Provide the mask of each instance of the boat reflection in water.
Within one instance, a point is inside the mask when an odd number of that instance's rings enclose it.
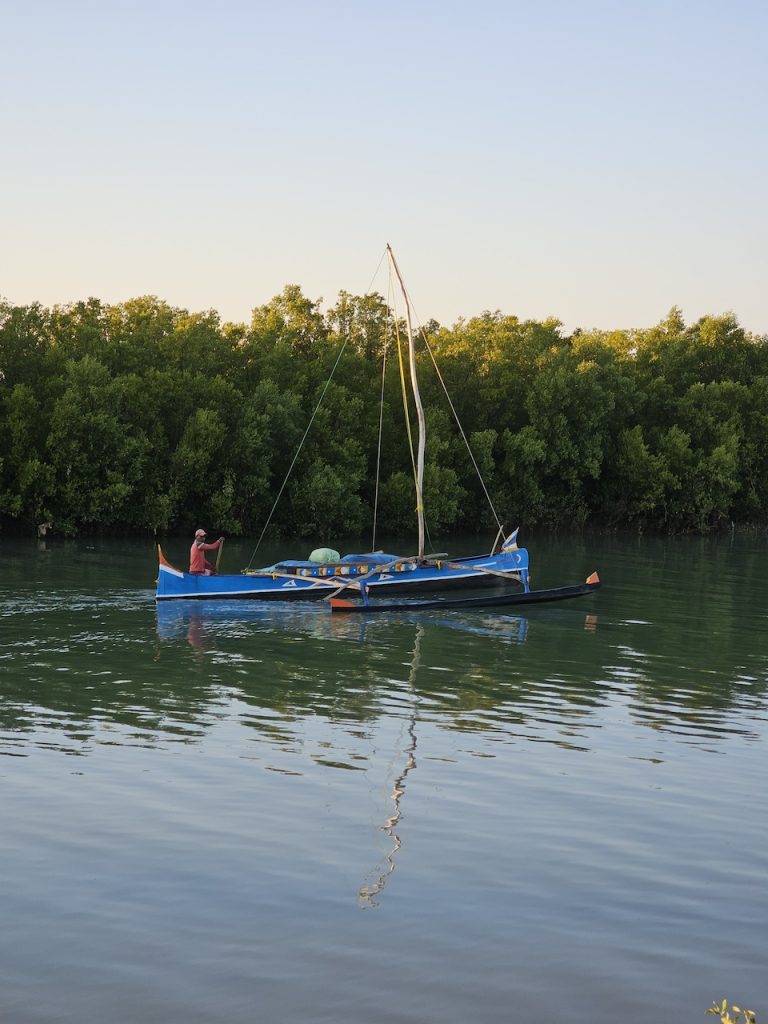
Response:
[[[419,672],[422,661],[422,647],[428,642],[432,643],[443,629],[456,630],[466,634],[492,638],[505,644],[523,645],[528,637],[529,619],[525,616],[477,610],[463,611],[423,610],[387,612],[370,619],[360,616],[335,616],[319,604],[278,604],[268,601],[193,600],[156,603],[157,634],[161,643],[175,644],[186,641],[200,659],[220,646],[223,641],[264,640],[264,651],[282,651],[281,637],[292,639],[300,637],[360,644],[371,641],[372,647],[382,640],[391,651],[393,636],[400,654],[396,662],[408,671],[404,678],[396,670],[393,679],[400,678],[400,704],[403,724],[388,774],[386,810],[382,813],[383,822],[378,827],[386,840],[386,850],[366,874],[357,894],[359,907],[366,909],[377,907],[383,890],[394,870],[402,844],[399,829],[407,783],[411,782],[417,765],[416,753],[421,699]],[[598,617],[588,614],[584,620],[584,630],[596,631]],[[278,639],[278,648],[266,643],[269,637]],[[403,639],[411,649],[405,656]]]
[[[162,641],[173,641],[184,637],[195,650],[203,650],[214,638],[218,627],[252,626],[257,631],[285,633],[362,642],[386,624],[409,623],[442,627],[472,634],[492,636],[518,644],[526,642],[529,620],[523,616],[504,614],[486,614],[478,612],[404,611],[383,613],[375,619],[331,615],[326,609],[315,604],[298,605],[265,601],[194,600],[156,603],[158,638]]]
[[[157,632],[159,641],[173,643],[185,639],[200,657],[226,634],[245,629],[255,634],[281,633],[361,643],[379,636],[393,625],[413,625],[413,646],[407,661],[408,669],[406,692],[408,699],[401,736],[391,769],[387,815],[379,828],[386,838],[388,849],[367,874],[357,893],[359,906],[365,910],[377,907],[383,889],[394,870],[402,843],[398,830],[408,778],[416,769],[417,728],[420,699],[417,679],[421,658],[421,648],[426,629],[444,628],[482,636],[492,636],[507,643],[524,644],[528,630],[528,618],[499,614],[422,611],[385,613],[375,618],[335,616],[316,604],[302,607],[265,601],[193,601],[157,602]]]

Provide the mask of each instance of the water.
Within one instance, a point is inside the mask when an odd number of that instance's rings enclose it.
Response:
[[[713,999],[725,997],[768,1014],[766,766],[768,664],[765,538],[715,540],[530,539],[535,586],[578,582],[597,567],[606,585],[599,595],[518,615],[487,610],[333,617],[321,606],[154,604],[152,546],[113,542],[35,544],[5,540],[0,605],[0,862],[5,885],[0,952],[0,1020],[11,1022],[279,1022],[495,1024],[508,1021],[645,1022],[668,1017],[699,1021]],[[228,543],[224,561],[232,571],[247,563],[252,549]],[[170,544],[171,560],[183,561],[185,544]]]

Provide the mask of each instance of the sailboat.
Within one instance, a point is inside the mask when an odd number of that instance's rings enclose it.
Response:
[[[516,529],[507,534],[501,523],[490,553],[452,559],[447,553],[426,553],[423,491],[426,441],[426,423],[418,382],[411,303],[392,249],[387,245],[387,258],[404,300],[410,389],[418,422],[417,449],[413,458],[417,519],[417,553],[405,556],[379,551],[342,555],[326,550],[325,556],[313,553],[308,560],[291,559],[234,574],[197,575],[179,570],[167,560],[158,544],[159,569],[156,593],[157,601],[200,599],[245,598],[299,600],[329,598],[331,610],[338,612],[394,611],[403,607],[414,608],[497,606],[554,601],[586,595],[599,588],[600,582],[596,572],[579,585],[535,591],[530,588],[528,551],[518,546]],[[434,594],[481,587],[487,592],[473,596],[435,597]],[[421,595],[424,599],[406,603],[391,599],[397,595]]]

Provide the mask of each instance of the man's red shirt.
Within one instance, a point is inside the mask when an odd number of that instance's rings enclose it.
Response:
[[[189,573],[203,573],[206,568],[212,568],[205,558],[205,551],[210,550],[215,550],[219,548],[221,541],[218,540],[212,543],[203,543],[193,542],[190,551],[190,562]]]

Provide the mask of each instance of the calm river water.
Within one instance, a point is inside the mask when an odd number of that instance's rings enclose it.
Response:
[[[597,568],[605,584],[598,595],[517,615],[488,611],[394,614],[367,620],[331,617],[323,605],[170,604],[155,608],[152,585],[156,568],[151,544],[108,542],[47,543],[3,539],[0,608],[0,862],[5,891],[0,939],[0,1019],[6,1023],[294,1024],[487,1024],[528,1020],[604,1024],[701,1019],[712,1000],[726,997],[768,1018],[768,585],[765,536],[706,540],[527,537],[535,586],[579,582]],[[248,562],[253,549],[227,542],[223,567],[235,572]],[[187,543],[169,542],[170,559],[183,564]]]

